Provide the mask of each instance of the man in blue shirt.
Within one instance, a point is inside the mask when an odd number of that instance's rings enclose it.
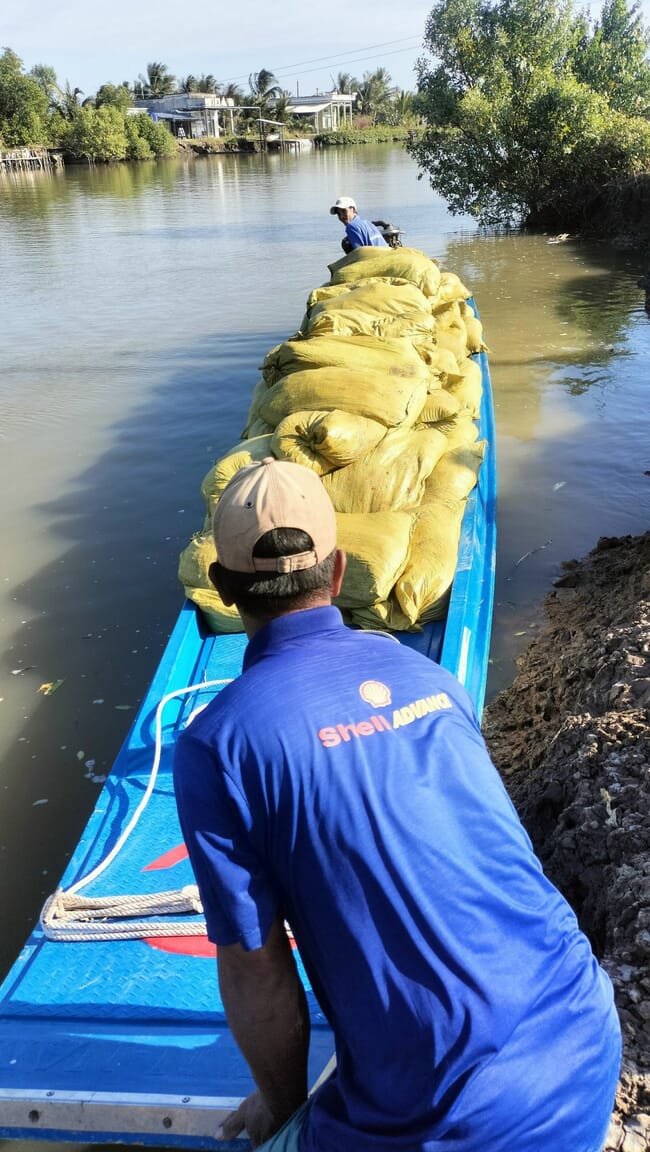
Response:
[[[336,547],[336,518],[329,498],[317,474],[299,465],[270,458],[241,469],[226,486],[214,513],[217,558],[210,575],[226,604],[236,603],[249,639],[242,675],[221,691],[178,738],[174,782],[181,823],[204,906],[209,938],[217,945],[219,985],[229,1025],[259,1088],[223,1123],[223,1139],[233,1139],[246,1128],[253,1146],[274,1152],[473,1152],[600,1152],[606,1133],[620,1066],[620,1033],[609,979],[600,969],[569,905],[546,878],[488,754],[468,696],[454,676],[389,636],[347,629],[331,601],[340,591],[346,558]],[[289,922],[315,995],[334,1032],[337,1068],[307,1101],[308,1008],[284,925]]]
[[[330,215],[337,215],[339,219],[345,226],[346,234],[342,244],[345,251],[349,252],[358,247],[369,246],[379,247],[388,246],[380,230],[370,221],[363,219],[358,215],[356,203],[352,198],[344,196],[338,198],[330,210]]]

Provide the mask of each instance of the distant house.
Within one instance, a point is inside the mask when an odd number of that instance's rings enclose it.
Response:
[[[318,94],[302,97],[289,97],[287,101],[287,109],[292,116],[312,122],[313,130],[317,132],[335,130],[347,123],[351,125],[353,108],[356,101],[356,94],[342,94],[335,91],[325,94]]]
[[[217,137],[235,132],[234,117],[236,109],[233,99],[209,93],[192,92],[175,94],[155,99],[150,98],[137,101],[137,111],[148,111],[153,119],[166,123],[173,135],[178,136],[180,128],[189,139],[208,136]]]

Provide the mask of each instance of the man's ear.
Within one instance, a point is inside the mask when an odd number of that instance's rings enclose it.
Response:
[[[337,549],[335,559],[334,571],[332,581],[332,597],[334,598],[338,596],[340,592],[347,562],[347,557],[344,551]]]
[[[226,582],[223,577],[223,572],[217,561],[213,561],[209,567],[208,572],[208,576],[218,593],[223,603],[227,607],[233,606],[234,601],[229,595]]]

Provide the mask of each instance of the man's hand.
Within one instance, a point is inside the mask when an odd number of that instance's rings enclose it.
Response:
[[[257,1148],[277,1132],[282,1125],[276,1120],[259,1092],[255,1092],[242,1101],[238,1109],[227,1116],[221,1127],[218,1139],[227,1140],[234,1140],[245,1128],[250,1139],[252,1148]]]

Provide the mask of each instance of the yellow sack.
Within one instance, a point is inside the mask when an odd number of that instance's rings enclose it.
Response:
[[[191,589],[186,588],[185,592],[188,599],[192,601],[201,611],[209,631],[213,633],[222,634],[240,633],[245,631],[241,618],[234,606],[226,607],[215,589],[203,589],[199,588]]]
[[[468,358],[460,365],[460,378],[449,381],[446,387],[448,392],[458,400],[460,407],[466,410],[474,417],[479,417],[482,393],[482,373],[480,365],[474,360]]]
[[[391,592],[387,599],[365,607],[349,609],[347,613],[351,624],[357,627],[368,630],[382,630],[414,632],[422,630],[418,625],[413,625],[404,614]]]
[[[216,558],[216,551],[211,531],[195,534],[189,544],[181,553],[179,558],[178,577],[184,587],[185,595],[200,608],[211,631],[227,633],[244,631],[239,612],[233,607],[226,607],[209,579],[208,572],[210,565]]]
[[[457,416],[438,426],[444,433],[447,444],[447,452],[459,447],[470,445],[478,439],[478,428],[472,416],[467,411],[461,411]]]
[[[329,266],[332,284],[351,283],[370,277],[395,278],[405,279],[420,288],[425,296],[433,298],[438,295],[441,274],[438,265],[421,251],[405,247],[396,249],[388,248],[363,247],[354,249],[351,253]]]
[[[306,310],[307,316],[316,304],[339,297],[354,290],[355,286],[353,283],[347,284],[328,284],[317,287],[311,292],[307,301]],[[410,284],[409,281],[399,278],[369,277],[363,281],[364,285],[381,284],[385,285],[390,284],[397,286]]]
[[[274,427],[259,417],[247,424],[242,433],[242,439],[257,438],[273,433]]]
[[[467,334],[464,322],[460,319],[446,325],[442,328],[436,330],[436,339],[439,346],[451,352],[460,366],[468,356],[467,345]]]
[[[350,301],[349,307],[327,308],[318,305],[303,329],[308,336],[321,336],[326,335],[343,336],[366,335],[381,339],[397,337],[407,337],[425,334],[434,330],[434,319],[430,313],[420,313],[416,316],[407,317],[384,315],[355,307],[355,301]]]
[[[398,336],[409,336],[433,333],[434,321],[425,295],[414,285],[405,280],[369,278],[354,285],[329,285],[337,292],[334,297],[314,302],[303,322],[302,331],[311,336],[337,335],[342,336],[367,335],[382,339]],[[340,287],[347,289],[339,294]]]
[[[204,477],[201,486],[201,492],[206,505],[207,513],[207,525],[211,524],[212,515],[219,497],[229,481],[241,468],[255,461],[260,461],[269,456],[273,455],[272,446],[272,438],[269,434],[245,440],[237,444],[226,454],[217,461]]]
[[[430,389],[423,408],[418,419],[418,425],[423,424],[435,426],[440,424],[447,426],[450,420],[457,416],[461,409],[460,400],[445,388]]]
[[[445,305],[452,301],[466,300],[471,297],[471,293],[465,286],[457,275],[452,272],[442,271],[440,278],[439,289],[434,302],[434,307],[437,308]]]
[[[336,468],[344,468],[359,456],[375,447],[386,433],[385,425],[365,417],[334,409],[330,411],[318,411],[310,410],[293,413],[280,422],[271,440],[273,453],[276,457],[305,465],[322,476]]]
[[[448,447],[444,434],[433,428],[412,429],[400,427],[390,430],[373,450],[358,458],[346,468],[340,469],[325,476],[323,482],[337,511],[344,513],[395,511],[419,504],[423,493],[426,479]]]
[[[458,301],[447,302],[443,305],[439,305],[433,309],[433,314],[435,318],[436,330],[444,328],[448,328],[458,324],[462,320],[460,305]]]
[[[395,511],[367,514],[337,514],[337,544],[347,555],[347,564],[341,591],[335,602],[341,608],[366,607],[386,598],[406,564],[413,521],[413,514]]]
[[[472,444],[459,447],[446,452],[439,460],[426,482],[424,495],[422,500],[423,504],[439,498],[447,500],[465,500],[477,483],[478,473],[486,451],[487,441],[482,440]]]
[[[461,374],[459,370],[458,362],[452,351],[439,345],[436,346],[435,368],[434,370],[437,378],[444,388],[450,380],[460,378]]]
[[[444,618],[456,567],[462,517],[465,505],[464,501],[446,501],[438,498],[422,506],[415,514],[415,520],[407,563],[395,586],[395,596],[400,607],[411,624]]]
[[[268,390],[260,405],[260,416],[275,427],[290,414],[310,409],[317,411],[339,409],[378,421],[388,427],[404,423],[409,425],[414,423],[423,407],[427,392],[426,380],[411,380],[388,376],[378,372],[360,372],[342,368],[323,367],[292,373],[279,381]]]
[[[470,354],[478,353],[483,351],[487,351],[487,347],[483,341],[483,327],[481,322],[475,314],[470,305],[463,302],[460,305],[461,317],[465,323],[467,338],[467,349]]]
[[[253,390],[247,414],[246,425],[242,434],[242,439],[250,438],[255,434],[251,430],[254,424],[260,421],[259,412],[259,405],[261,397],[265,394],[270,384],[262,376],[257,382]]]
[[[317,336],[290,340],[272,349],[264,359],[261,370],[265,382],[270,386],[288,374],[310,368],[339,367],[362,372],[382,372],[389,376],[407,379],[429,379],[430,374],[426,365],[411,341],[406,337],[380,340],[374,336]]]

